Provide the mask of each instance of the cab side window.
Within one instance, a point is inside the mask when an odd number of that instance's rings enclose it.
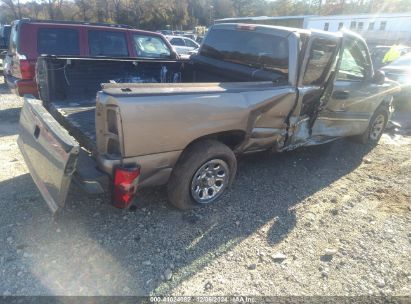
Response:
[[[357,40],[348,40],[343,49],[341,62],[340,67],[337,78],[337,80],[350,81],[365,81],[370,74],[371,65],[367,54],[367,50],[363,43]]]
[[[303,85],[322,85],[325,81],[330,68],[334,64],[335,53],[337,50],[337,42],[335,41],[323,39],[318,38],[313,42],[311,47],[309,60],[307,64],[306,69],[303,80]]]

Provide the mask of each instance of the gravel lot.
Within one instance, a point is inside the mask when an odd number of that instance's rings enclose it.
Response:
[[[23,101],[13,95],[0,83],[0,264],[0,295],[194,295],[411,295],[411,264],[410,260],[411,234],[411,129],[384,135],[379,145],[372,150],[344,139],[327,145],[276,155],[266,153],[240,158],[236,182],[224,199],[215,205],[186,213],[175,210],[167,204],[164,188],[145,190],[136,198],[134,211],[119,210],[110,206],[107,197],[84,197],[79,190],[72,187],[66,211],[57,221],[53,221],[48,209],[32,181],[16,145],[19,109]],[[410,120],[409,112],[400,117]]]

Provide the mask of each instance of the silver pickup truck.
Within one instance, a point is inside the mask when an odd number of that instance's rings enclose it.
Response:
[[[288,151],[298,147],[321,144],[343,137],[353,137],[364,143],[376,144],[380,138],[390,115],[392,95],[399,91],[399,86],[394,82],[387,80],[382,72],[374,71],[366,44],[358,35],[347,32],[332,33],[261,25],[219,24],[211,28],[198,53],[189,62],[103,58],[40,57],[38,61],[36,74],[41,101],[26,95],[20,119],[19,147],[34,180],[49,207],[55,212],[64,206],[71,180],[90,193],[111,192],[114,206],[128,208],[137,189],[150,186],[167,184],[169,200],[176,207],[184,209],[215,202],[233,181],[236,173],[236,155],[267,150],[277,152]]]

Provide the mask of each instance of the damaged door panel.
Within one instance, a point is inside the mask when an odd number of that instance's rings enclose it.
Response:
[[[391,85],[386,83],[380,84],[374,82],[373,77],[374,73],[373,68],[367,47],[364,41],[353,35],[345,34],[343,40],[343,44],[340,53],[340,58],[331,93],[326,103],[320,111],[311,130],[312,134],[312,140],[325,140],[337,137],[356,135],[364,132],[367,128],[371,117],[375,111],[382,103],[387,96]]]
[[[289,137],[287,143],[284,149],[292,149],[298,146],[306,145],[310,139],[312,134],[312,126],[317,117],[318,113],[327,102],[329,98],[329,94],[332,89],[341,41],[341,37],[325,35],[321,33],[313,33],[307,44],[307,50],[303,59],[302,64],[301,72],[298,83],[299,89],[299,95],[297,105],[290,117],[290,124]]]

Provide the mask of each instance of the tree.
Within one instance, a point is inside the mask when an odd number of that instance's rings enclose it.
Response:
[[[2,2],[4,6],[10,10],[15,20],[16,19],[21,19],[22,17],[21,9],[20,0],[1,0],[1,4]]]
[[[30,2],[26,3],[25,7],[27,12],[27,15],[32,18],[37,19],[41,18],[41,13],[42,13],[44,9],[42,5],[39,3],[35,1]]]
[[[27,0],[0,0],[0,22],[7,22],[25,17],[39,19],[97,21],[102,22],[115,22],[130,25],[144,29],[153,30],[163,29],[168,25],[174,29],[192,29],[198,25],[211,25],[215,19],[244,16],[282,16],[316,14],[328,15],[332,14],[379,13],[411,11],[411,0],[359,0],[355,1],[341,0]]]
[[[92,6],[89,0],[75,0],[75,3],[79,10],[80,15],[80,19],[84,21],[89,21],[90,19],[90,17],[88,13],[89,9],[91,12]]]

